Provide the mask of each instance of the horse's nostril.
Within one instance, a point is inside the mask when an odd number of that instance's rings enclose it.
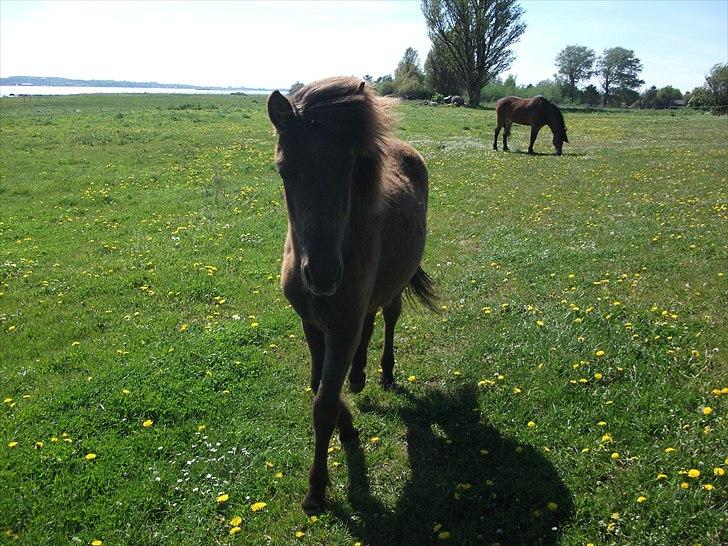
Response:
[[[308,285],[313,285],[310,270],[310,268],[307,262],[302,265],[302,273],[304,280]]]

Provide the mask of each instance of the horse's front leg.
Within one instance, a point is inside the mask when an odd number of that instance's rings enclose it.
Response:
[[[313,416],[315,436],[315,448],[313,465],[309,477],[309,490],[302,504],[303,510],[310,515],[319,513],[324,509],[327,487],[329,480],[327,461],[328,450],[331,437],[338,420],[342,441],[354,440],[358,436],[352,422],[351,414],[340,396],[343,383],[359,341],[362,326],[360,321],[358,326],[325,333],[325,353],[320,384],[313,405]]]
[[[529,154],[534,154],[533,146],[537,138],[538,133],[541,127],[537,125],[532,125],[531,127],[530,140],[528,151]]]
[[[497,151],[498,149],[498,136],[500,132],[502,126],[498,125],[497,126],[494,135],[493,149]]]
[[[321,379],[323,365],[325,353],[325,340],[324,333],[311,323],[302,320],[302,325],[309,349],[311,357],[310,386],[314,393],[317,393]]]

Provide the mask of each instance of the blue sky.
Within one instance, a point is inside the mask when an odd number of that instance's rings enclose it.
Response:
[[[430,45],[419,1],[225,2],[149,2],[129,1],[84,2],[0,0],[0,76],[35,75],[87,78],[262,87],[288,87],[294,80],[306,81],[335,74],[372,75],[391,73],[408,45],[417,48],[423,61]],[[581,1],[522,0],[528,29],[514,49],[517,58],[511,70],[521,83],[535,83],[554,74],[553,58],[567,44],[585,45],[600,53],[605,47],[620,46],[634,49],[644,66],[642,77],[648,85],[674,85],[685,91],[703,83],[705,75],[713,64],[728,61],[728,0]]]

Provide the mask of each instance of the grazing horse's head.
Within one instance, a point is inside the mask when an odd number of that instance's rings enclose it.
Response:
[[[563,143],[568,143],[568,140],[566,128],[561,131],[554,132],[553,138],[552,142],[556,150],[556,155],[561,156],[562,152]]]
[[[562,113],[557,106],[551,104],[552,109],[550,126],[553,133],[553,140],[552,142],[556,150],[556,155],[561,157],[562,151],[563,143],[568,143],[567,131]]]
[[[308,84],[288,99],[276,90],[268,99],[268,114],[277,131],[276,162],[283,182],[288,215],[303,282],[307,289],[315,295],[333,295],[338,288],[343,274],[342,247],[349,219],[357,158],[366,154],[379,134],[374,122],[366,118],[373,116],[371,91],[359,80],[347,77]]]

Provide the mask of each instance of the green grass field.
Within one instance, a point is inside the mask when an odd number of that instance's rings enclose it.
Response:
[[[400,105],[398,135],[420,149],[430,168],[429,238],[424,263],[443,297],[441,316],[411,306],[404,311],[396,337],[398,391],[382,393],[375,382],[383,337],[378,327],[370,351],[369,382],[363,393],[350,397],[362,438],[362,450],[348,453],[332,442],[330,511],[315,520],[300,511],[313,449],[307,352],[297,317],[281,294],[278,275],[286,222],[280,184],[272,159],[275,135],[266,118],[264,97],[168,96],[96,96],[0,101],[0,507],[0,541],[28,544],[348,544],[605,544],[714,545],[727,543],[728,485],[728,118],[682,112],[566,113],[570,141],[563,157],[525,155],[529,129],[514,126],[509,153],[491,151],[494,111]],[[535,150],[552,153],[550,131],[544,129]]]

